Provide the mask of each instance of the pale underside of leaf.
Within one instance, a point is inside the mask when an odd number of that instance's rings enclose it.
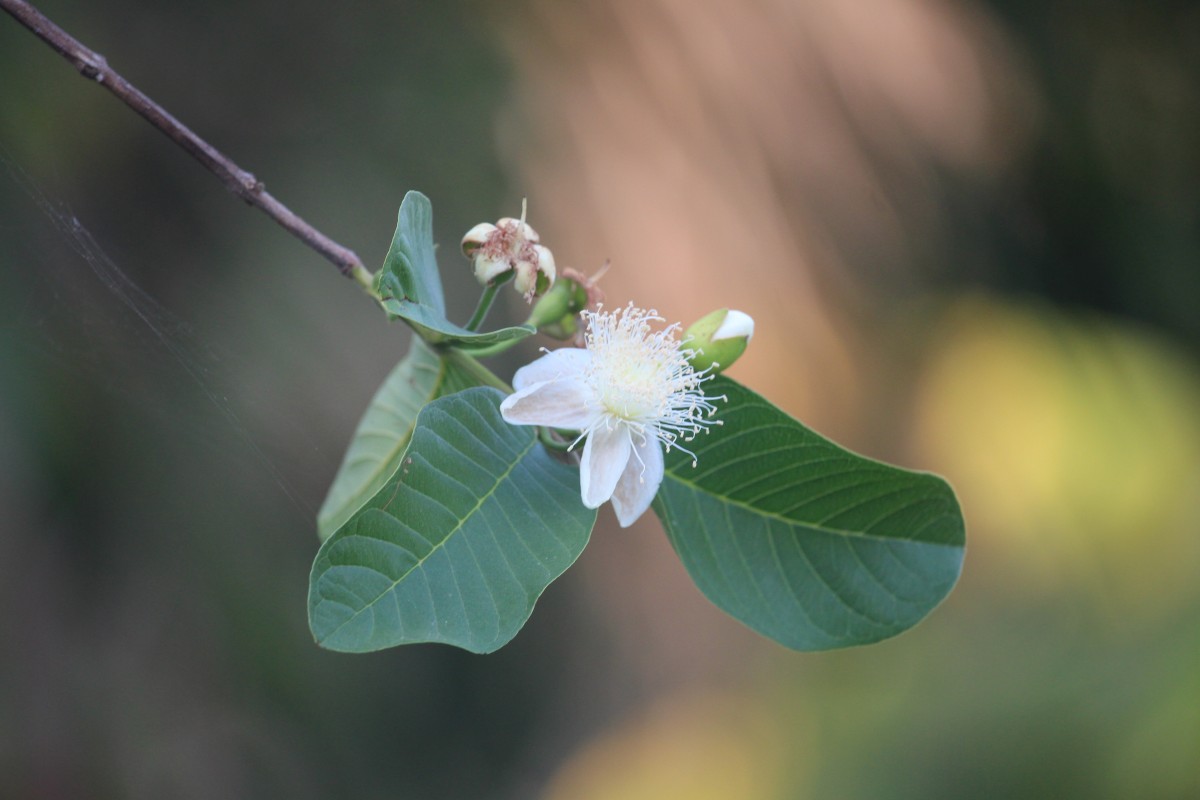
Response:
[[[469,350],[522,339],[534,334],[536,329],[528,325],[511,326],[485,332],[475,332],[450,322],[440,313],[426,306],[408,301],[384,298],[384,308],[390,315],[404,320],[422,339],[433,344],[458,346]]]
[[[478,385],[479,381],[456,362],[442,357],[414,337],[408,354],[391,372],[377,391],[357,427],[317,517],[318,533],[322,540],[327,538],[350,518],[396,471],[419,412],[424,405],[440,396]]]
[[[396,228],[391,245],[378,278],[378,288],[383,296],[406,300],[423,306],[439,316],[444,316],[445,306],[443,289],[437,263],[432,231],[432,207],[427,197],[420,192],[408,191],[403,199],[398,214]]]
[[[378,275],[376,288],[386,312],[390,317],[402,319],[426,342],[436,345],[453,345],[469,349],[486,347],[527,337],[535,333],[535,329],[527,325],[512,326],[486,332],[471,331],[446,319],[444,294],[438,268],[432,228],[432,209],[429,199],[419,192],[410,191],[405,195],[398,214],[396,230],[383,266]]]

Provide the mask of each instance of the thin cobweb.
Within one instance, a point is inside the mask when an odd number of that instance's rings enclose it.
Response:
[[[28,282],[28,293],[17,302],[17,316],[3,327],[35,332],[22,343],[39,350],[42,356],[77,371],[89,371],[89,379],[108,392],[170,419],[172,429],[206,446],[217,446],[208,421],[179,414],[168,391],[138,375],[148,371],[158,378],[168,369],[195,386],[215,411],[222,426],[234,436],[289,501],[308,520],[316,513],[314,503],[295,487],[234,405],[252,409],[257,401],[242,387],[230,393],[231,375],[237,371],[236,357],[208,343],[194,328],[136,283],[109,255],[66,203],[52,198],[0,148],[0,161],[10,179],[48,219],[57,233],[95,283],[76,280],[81,271],[63,263],[57,252],[49,255],[32,250],[25,254],[27,274],[38,279],[43,290]],[[117,302],[115,306],[93,296],[96,283]],[[72,317],[67,327],[74,335],[62,335],[61,316]],[[298,425],[288,435],[310,439]],[[112,356],[113,351],[125,351],[125,355]]]

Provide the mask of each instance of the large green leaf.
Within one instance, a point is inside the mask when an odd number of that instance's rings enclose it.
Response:
[[[403,319],[428,343],[478,348],[533,335],[535,328],[525,325],[507,327],[479,334],[446,320],[443,290],[437,264],[432,229],[432,209],[428,198],[419,192],[411,191],[404,196],[398,215],[398,222],[391,246],[376,280],[376,289],[388,314]]]
[[[453,354],[443,357],[414,337],[408,354],[391,372],[377,391],[359,423],[317,517],[318,534],[322,540],[327,539],[396,472],[419,411],[432,400],[485,382],[466,359]]]
[[[723,424],[690,444],[699,462],[676,450],[667,456],[667,474],[654,506],[674,547],[694,581],[712,602],[755,630],[796,650],[819,650],[863,644],[893,636],[915,625],[945,597],[959,577],[964,551],[964,522],[949,484],[935,475],[907,471],[858,456],[824,439],[753,392],[722,376],[706,385],[706,392],[729,397],[718,413]]]
[[[578,471],[557,461],[538,444],[532,428],[509,426],[498,412],[503,393],[479,386],[433,401],[420,412],[399,472],[320,548],[310,576],[309,623],[317,642],[328,649],[360,653],[408,643],[442,642],[480,653],[493,651],[509,641],[523,625],[543,590],[575,561],[588,541],[596,513],[580,503]]]

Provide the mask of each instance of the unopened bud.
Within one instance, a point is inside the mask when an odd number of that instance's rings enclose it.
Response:
[[[557,340],[565,342],[574,341],[582,346],[582,339],[579,316],[564,316],[559,321],[540,328],[541,333]]]
[[[685,331],[682,345],[692,351],[689,361],[695,370],[711,369],[713,375],[722,372],[734,363],[744,352],[754,332],[754,322],[750,316],[741,311],[726,309],[719,309],[703,317]]]
[[[574,338],[578,330],[577,317],[580,311],[588,307],[589,295],[588,287],[579,281],[578,273],[568,268],[564,272],[562,277],[535,305],[526,323],[554,338],[564,340]]]

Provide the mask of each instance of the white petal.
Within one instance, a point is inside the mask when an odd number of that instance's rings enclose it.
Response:
[[[474,260],[474,273],[479,283],[487,283],[511,271],[513,267],[506,258],[491,258],[483,254],[487,251],[481,250],[476,253]]]
[[[611,428],[601,425],[589,434],[582,456],[580,474],[581,494],[584,505],[589,508],[597,508],[611,497],[631,455],[632,447],[628,427],[618,424]]]
[[[589,388],[583,382],[567,380],[553,380],[531,383],[503,400],[500,407],[503,418],[512,425],[538,425],[577,430],[587,429],[601,413]]]
[[[514,262],[515,276],[513,279],[513,287],[519,293],[526,296],[528,301],[531,297],[536,285],[537,269],[532,262],[521,260]]]
[[[497,230],[496,226],[489,223],[480,223],[471,228],[464,236],[461,243],[464,254],[469,256],[473,253],[475,249],[483,245],[487,240],[489,236]]]
[[[614,510],[621,526],[628,527],[645,512],[653,500],[662,482],[664,473],[663,453],[661,444],[655,437],[648,437],[642,442],[635,435],[633,452],[611,498]]]
[[[547,277],[552,285],[557,274],[555,261],[552,252],[544,246],[540,245],[535,245],[534,249],[538,256],[537,269],[539,271]]]
[[[527,240],[535,243],[541,241],[538,233],[529,225],[518,219],[507,217],[497,220],[497,226],[502,228],[512,224],[516,225],[520,235]]]
[[[583,372],[590,362],[591,356],[586,349],[565,347],[555,350],[541,357],[516,371],[513,380],[514,389],[520,390],[534,383],[561,379],[574,380],[582,380]]]
[[[735,310],[729,310],[722,322],[711,338],[713,342],[729,338],[744,337],[748,343],[754,334],[754,321],[748,314]]]

